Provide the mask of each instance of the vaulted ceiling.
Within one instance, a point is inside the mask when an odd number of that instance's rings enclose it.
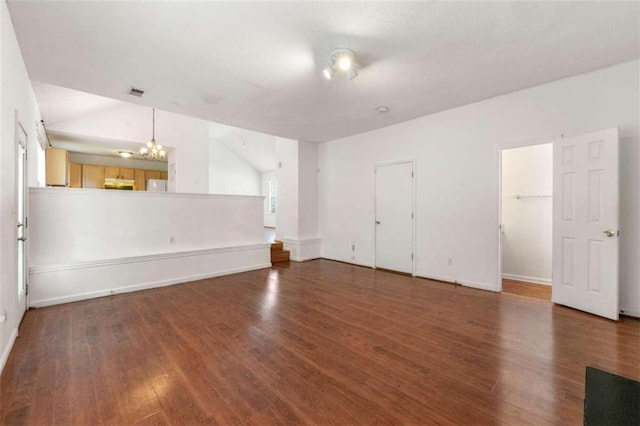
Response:
[[[314,141],[325,141],[350,135],[640,57],[640,2],[95,2],[26,2],[9,0],[8,5],[31,79],[279,136]],[[350,81],[339,77],[327,82],[321,74],[333,49],[346,46],[356,51],[360,76]],[[131,85],[147,91],[141,99],[127,95]],[[374,110],[383,104],[391,111],[381,115]]]

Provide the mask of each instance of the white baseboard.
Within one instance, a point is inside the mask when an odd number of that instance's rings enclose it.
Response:
[[[294,239],[284,238],[282,240],[285,249],[290,251],[290,260],[300,262],[320,258],[321,250],[321,238]]]
[[[364,267],[371,268],[375,269],[375,266],[373,264],[346,259],[341,259],[343,258],[324,256],[324,255],[320,257],[323,259],[340,262],[343,263],[351,264]]]
[[[640,308],[629,308],[621,307],[620,309],[620,313],[626,316],[630,316],[638,318],[640,318]]]
[[[291,261],[302,262],[315,259],[316,259],[320,258],[316,256],[308,257],[302,257],[291,255],[290,254],[290,259]]]
[[[526,276],[510,274],[503,273],[502,276],[503,279],[508,279],[512,280],[532,283],[537,284],[548,285],[550,286],[552,284],[551,279],[547,279],[543,278]]]
[[[111,259],[65,265],[46,265],[30,268],[30,307],[41,307],[164,286],[271,267],[269,243],[240,246],[187,251],[140,256],[132,258]]]
[[[1,374],[7,362],[12,349],[15,343],[15,341],[18,335],[18,329],[14,328],[12,331],[8,341],[2,353],[0,360],[0,374]]]
[[[109,288],[83,293],[79,293],[66,296],[55,297],[47,299],[35,300],[30,303],[30,307],[38,308],[53,305],[73,302],[112,295],[137,291],[167,286],[216,277],[260,269],[271,268],[271,262],[243,267],[196,275],[184,276],[177,278],[157,281],[128,286]]]
[[[473,281],[463,280],[457,279],[452,277],[429,274],[418,273],[416,276],[422,278],[431,279],[460,285],[471,288],[494,292],[499,292],[499,290],[494,286],[484,283],[477,282]]]

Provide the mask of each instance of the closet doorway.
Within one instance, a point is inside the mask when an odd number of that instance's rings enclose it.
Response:
[[[501,252],[502,292],[551,301],[552,267],[553,169],[553,143],[534,145],[501,150]]]

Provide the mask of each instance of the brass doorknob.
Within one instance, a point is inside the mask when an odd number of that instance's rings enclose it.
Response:
[[[607,237],[612,237],[616,235],[616,232],[610,229],[608,229],[603,232],[603,234]]]

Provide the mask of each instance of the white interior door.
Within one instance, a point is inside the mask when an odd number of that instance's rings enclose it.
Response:
[[[16,219],[17,268],[17,289],[20,306],[23,312],[26,310],[27,304],[27,228],[28,224],[27,211],[27,134],[16,119],[16,138],[17,142],[16,151],[16,202],[17,206]]]
[[[618,129],[611,129],[562,139],[554,141],[554,167],[553,250],[554,254],[552,296],[553,302],[612,319],[617,320],[619,312],[618,287],[618,184]]]
[[[413,177],[414,173],[413,162],[404,162],[395,164],[377,166],[375,176],[375,193],[376,223],[375,227],[376,247],[375,259],[376,267],[413,274]]]

